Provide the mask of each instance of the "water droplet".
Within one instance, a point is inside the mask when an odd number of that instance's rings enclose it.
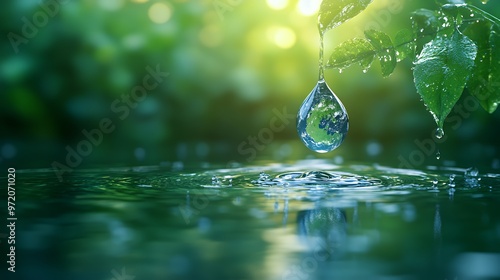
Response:
[[[435,136],[439,139],[441,139],[444,135],[444,130],[441,128],[437,128],[435,132]]]
[[[339,68],[339,72],[340,74],[344,71],[343,70],[342,68]]]
[[[439,160],[441,156],[441,154],[439,150],[436,152],[436,159]]]
[[[265,172],[261,172],[259,175],[259,177],[258,181],[261,182],[265,182],[270,180],[270,175],[266,174]]]
[[[452,188],[456,187],[455,186],[455,184],[454,180],[456,175],[455,174],[451,174],[449,178],[449,182],[448,185]]]
[[[297,120],[297,130],[301,139],[308,148],[319,153],[323,153],[331,151],[338,147],[343,141],[347,133],[349,125],[348,116],[344,106],[327,85],[324,80],[320,80],[313,90],[304,101],[298,113]]]
[[[216,176],[212,176],[212,185],[220,185],[220,181],[218,177]]]
[[[367,73],[368,69],[363,69],[362,71],[363,73]]]
[[[470,17],[474,17],[475,16],[473,12],[472,14],[471,12]]]

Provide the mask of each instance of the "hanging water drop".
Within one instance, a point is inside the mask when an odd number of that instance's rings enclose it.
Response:
[[[439,150],[436,152],[436,159],[439,160],[441,156],[441,154]]]
[[[314,151],[322,153],[331,151],[338,147],[343,142],[349,127],[347,112],[341,102],[330,89],[323,79],[321,80],[304,101],[299,111],[297,118],[297,128],[300,138],[308,148]]]
[[[435,132],[435,136],[439,139],[441,139],[444,135],[444,130],[441,128],[437,128]]]
[[[321,32],[320,40],[319,80],[317,84],[301,105],[297,117],[297,130],[300,138],[308,148],[319,153],[323,153],[331,151],[338,147],[343,141],[347,133],[349,125],[348,116],[346,111],[342,103],[327,85],[324,79],[323,70],[323,35]]]

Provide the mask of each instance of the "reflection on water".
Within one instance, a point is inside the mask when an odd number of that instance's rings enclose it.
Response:
[[[445,169],[432,167],[425,171],[395,169],[374,165],[335,165],[325,161],[306,161],[288,164],[272,164],[224,169],[211,168],[175,171],[160,167],[145,167],[129,169],[75,171],[65,182],[60,183],[51,171],[33,170],[17,172],[17,209],[19,220],[17,231],[17,279],[125,279],[131,275],[138,279],[449,279],[499,279],[500,241],[500,174],[461,169]],[[5,239],[1,239],[0,247],[4,251]],[[0,198],[5,205],[5,195]]]
[[[347,223],[345,211],[334,208],[321,208],[323,209],[304,210],[297,212],[297,221],[298,235],[302,241],[306,244],[308,248],[314,252],[315,256],[317,255],[319,260],[325,261],[341,255],[342,246],[345,246],[347,239],[347,235],[346,231]]]

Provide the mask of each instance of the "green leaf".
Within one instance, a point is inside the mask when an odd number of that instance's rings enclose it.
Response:
[[[354,17],[366,8],[373,0],[323,0],[320,6],[319,14],[318,18],[319,28],[322,34],[330,29],[334,28]]]
[[[403,60],[408,57],[414,58],[415,57],[416,45],[413,35],[411,31],[407,29],[404,29],[399,31],[396,35],[394,39],[394,47],[396,51],[396,55],[397,59],[398,62]]]
[[[356,63],[360,63],[363,68],[368,68],[371,64],[375,55],[375,52],[372,46],[367,40],[355,38],[351,40],[344,42],[334,49],[327,63],[326,67],[333,68],[339,68],[341,69],[352,65]]]
[[[397,62],[396,55],[392,41],[386,33],[371,29],[373,30],[366,30],[365,35],[370,43],[374,48],[379,58],[382,71],[382,75],[385,77],[389,76],[394,70],[396,66]]]
[[[416,52],[420,53],[424,45],[429,42],[436,37],[437,33],[440,26],[440,16],[438,12],[426,9],[420,9],[414,12],[413,12],[411,17],[413,30],[415,38],[418,38],[416,44]]]
[[[475,60],[475,66],[470,79],[467,84],[467,88],[472,95],[477,98],[484,109],[490,113],[495,111],[500,101],[500,69],[499,65],[500,53],[500,39],[497,32],[494,31],[492,25],[488,22],[481,21],[468,26],[464,34],[474,41],[478,48],[478,54]]]
[[[415,62],[414,75],[414,80],[417,90],[421,96],[425,104],[433,116],[439,128],[443,127],[444,121],[460,97],[474,66],[474,62],[477,52],[477,48],[474,42],[456,30],[451,36],[439,36],[424,46],[422,51]]]
[[[492,105],[496,106],[490,113],[491,113],[495,110],[497,105],[500,103],[500,29],[498,25],[493,25],[490,35],[491,62],[491,68],[489,77],[490,83],[490,90]]]
[[[412,13],[412,16],[411,16],[413,28],[417,35],[432,35],[436,34],[439,26],[439,14],[435,11],[430,10],[426,9],[419,9]]]

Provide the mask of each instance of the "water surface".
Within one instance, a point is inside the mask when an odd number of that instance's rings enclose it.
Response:
[[[258,165],[221,167],[206,165],[202,168],[159,166],[75,171],[61,183],[50,170],[17,170],[17,254],[15,279],[233,279],[500,279],[500,175],[479,170],[479,174],[459,168],[428,167],[424,170],[404,170],[375,165],[336,165],[327,161],[308,160],[284,164],[263,163]],[[1,239],[2,259],[5,259],[6,239]],[[6,196],[2,193],[2,205],[6,205]],[[4,267],[2,275],[12,276]]]

